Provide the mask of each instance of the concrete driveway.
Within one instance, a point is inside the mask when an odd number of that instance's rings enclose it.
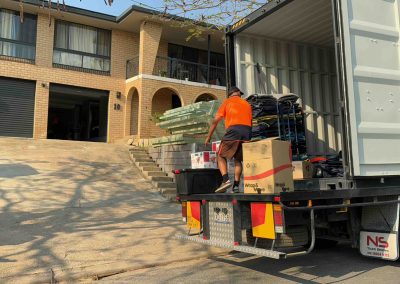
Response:
[[[178,205],[166,202],[140,174],[130,161],[127,147],[120,145],[45,140],[41,141],[0,138],[0,283],[18,283],[51,282],[52,278],[66,281],[87,278],[94,278],[109,274],[206,256],[220,251],[212,250],[191,244],[182,244],[172,238],[176,233],[184,230],[179,213]]]
[[[137,270],[100,279],[100,284],[119,284],[142,283],[150,284],[163,283],[230,283],[262,283],[287,284],[295,283],[318,284],[330,284],[339,283],[352,284],[399,283],[400,268],[399,263],[361,257],[358,251],[345,246],[340,245],[336,248],[315,250],[311,255],[286,259],[281,261],[240,253],[226,256],[212,257],[208,259],[190,261],[183,263],[172,263],[168,265],[153,268]],[[94,284],[93,281],[87,283]]]

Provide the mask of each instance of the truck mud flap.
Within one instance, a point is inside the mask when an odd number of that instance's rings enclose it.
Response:
[[[362,215],[360,237],[360,253],[364,256],[394,261],[399,260],[399,225],[400,203],[393,204],[371,207],[364,207],[362,210]],[[400,198],[392,199],[389,196],[388,200],[400,201]]]
[[[190,241],[205,245],[227,249],[236,251],[265,257],[275,259],[282,259],[286,258],[287,254],[282,252],[274,251],[247,246],[239,245],[230,245],[224,242],[209,240],[205,240],[200,236],[195,236],[177,235],[176,238],[180,240]]]

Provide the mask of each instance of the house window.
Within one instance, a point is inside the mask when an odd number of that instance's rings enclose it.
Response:
[[[179,59],[195,63],[203,64],[208,65],[208,53],[207,51],[180,45],[170,43],[168,47],[168,57],[173,58]],[[210,52],[210,66],[221,67],[225,68],[225,55],[220,53]]]
[[[37,19],[35,15],[25,14],[24,15],[22,23],[19,12],[12,11],[10,10],[0,9],[0,55],[5,56],[25,59],[33,61],[35,59],[36,47],[36,37]]]
[[[169,43],[168,52],[169,62],[168,69],[170,73],[169,76],[179,79],[187,78],[191,81],[215,85],[219,85],[226,86],[225,58],[224,54],[210,52],[210,62],[209,59],[209,55],[208,51]]]
[[[55,43],[53,59],[53,63],[59,65],[75,67],[85,69],[100,71],[110,73],[111,31],[83,25],[60,21],[56,21]]]

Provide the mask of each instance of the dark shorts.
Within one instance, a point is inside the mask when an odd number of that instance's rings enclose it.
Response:
[[[227,129],[226,133],[222,139],[218,154],[221,157],[230,160],[233,158],[238,161],[243,162],[243,156],[242,145],[243,143],[251,140],[252,127],[241,125],[236,125]]]
[[[252,129],[250,126],[240,125],[235,125],[233,126],[232,126],[227,129],[222,141],[240,141],[244,142],[252,140],[251,139]]]
[[[221,144],[219,148],[218,156],[219,156],[228,160],[230,160],[233,158],[238,161],[242,162],[243,160],[242,141],[221,141]]]

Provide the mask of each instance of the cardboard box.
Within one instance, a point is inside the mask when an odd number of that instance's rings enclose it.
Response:
[[[277,140],[276,138],[267,139],[250,143],[244,143],[243,148],[244,160],[243,164],[244,174],[244,192],[247,194],[276,194],[285,191],[290,191],[294,190],[293,173],[293,169],[291,157],[291,149],[290,142]]]
[[[293,163],[292,161],[293,169],[293,179],[296,180],[308,179],[313,178],[314,169],[313,164],[307,161],[294,161]]]
[[[218,168],[217,164],[216,153],[211,151],[207,151],[203,152],[191,153],[191,161],[192,169],[202,169],[213,168],[217,169]]]
[[[216,142],[212,142],[212,151],[214,152],[218,152],[221,142],[222,141],[214,141]]]

